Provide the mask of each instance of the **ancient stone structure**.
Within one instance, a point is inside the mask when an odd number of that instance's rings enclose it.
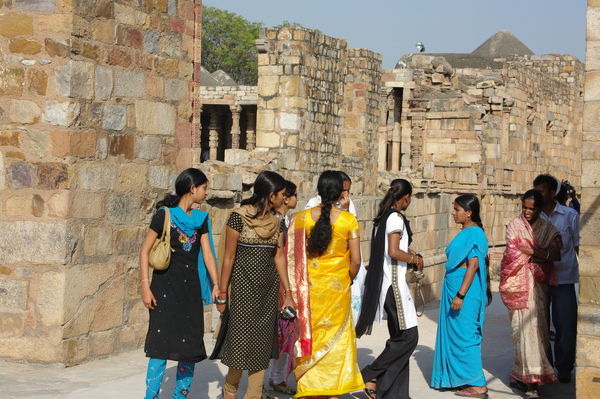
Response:
[[[393,177],[408,177],[416,188],[409,212],[414,233],[414,249],[424,254],[427,268],[423,285],[427,299],[439,297],[445,247],[457,230],[449,216],[454,195],[473,192],[482,198],[485,229],[493,247],[492,260],[497,260],[504,243],[504,225],[519,212],[518,195],[530,187],[534,175],[549,171],[580,185],[581,167],[583,65],[572,56],[499,55],[482,46],[474,57],[426,54],[403,56],[401,68],[381,71],[381,56],[366,49],[349,49],[345,41],[299,27],[266,28],[258,41],[259,79],[258,87],[201,84],[198,49],[199,0],[144,0],[134,4],[123,1],[72,2],[60,0],[0,0],[0,45],[5,62],[0,67],[0,252],[5,255],[0,263],[0,357],[71,364],[139,345],[146,330],[147,313],[139,300],[137,253],[156,200],[170,189],[178,170],[196,165],[209,174],[210,198],[203,208],[211,212],[217,240],[227,212],[249,194],[257,173],[270,168],[296,183],[304,201],[313,195],[317,174],[326,169],[345,170],[354,180],[352,191],[359,213],[364,257],[368,259],[372,221],[378,202]]]
[[[199,102],[202,114],[201,119],[202,126],[201,131],[201,137],[203,160],[225,160],[225,149],[242,149],[250,151],[254,150],[256,143],[256,120],[257,86],[240,86],[223,71],[217,71],[212,74],[203,68],[202,73]]]
[[[587,37],[585,73],[585,104],[583,118],[582,171],[582,196],[580,258],[580,285],[576,371],[576,396],[581,399],[597,398],[600,385],[600,314],[600,291],[597,284],[600,279],[600,246],[598,240],[600,233],[600,89],[600,1],[589,0],[587,11]]]
[[[194,39],[201,16],[200,4],[190,0],[109,1],[15,0],[0,2],[0,200],[0,356],[13,359],[72,364],[127,348],[137,347],[143,342],[147,313],[139,299],[140,295],[137,254],[156,198],[172,188],[174,175],[192,163],[192,144],[199,141],[199,121],[193,121],[193,89],[200,85],[193,67],[200,50]]]

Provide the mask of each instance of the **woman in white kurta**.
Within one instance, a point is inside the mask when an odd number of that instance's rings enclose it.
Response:
[[[357,325],[357,337],[370,332],[374,319],[381,323],[382,319],[387,318],[390,337],[386,343],[386,347],[374,362],[363,369],[362,373],[366,386],[365,392],[368,398],[409,398],[409,360],[418,342],[417,316],[413,300],[405,277],[408,264],[415,264],[420,271],[423,267],[422,258],[409,249],[412,234],[408,221],[402,213],[411,204],[412,187],[408,181],[403,179],[395,179],[380,204],[378,215],[374,220],[375,227],[373,235],[368,273],[366,278],[362,312]]]

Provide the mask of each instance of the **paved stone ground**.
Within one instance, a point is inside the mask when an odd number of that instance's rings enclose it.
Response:
[[[53,366],[15,363],[0,361],[0,398],[54,398],[73,399],[77,398],[96,399],[143,398],[146,361],[143,351],[139,349],[131,352],[69,368]],[[484,334],[483,363],[488,383],[490,399],[516,398],[524,396],[519,392],[514,391],[507,385],[514,349],[509,333],[509,321],[507,311],[496,292],[492,305],[488,309]],[[428,383],[430,379],[438,313],[437,303],[429,303],[425,313],[419,320],[419,330],[420,338],[411,363],[411,395],[413,399],[424,398],[455,398],[452,392],[442,392],[430,389]],[[220,362],[204,361],[197,365],[195,379],[188,399],[218,398],[226,369]],[[384,347],[387,336],[386,326],[374,325],[373,334],[358,340],[359,363],[362,367],[372,361]],[[542,399],[564,399],[575,398],[574,382],[567,384],[557,383],[540,387],[540,394]],[[170,397],[174,385],[175,363],[169,361],[163,388],[162,398]],[[343,395],[344,399],[367,399],[363,392],[352,395]],[[208,350],[212,350],[212,335],[206,334],[205,341]],[[285,394],[271,395],[279,399],[291,398]],[[245,390],[245,378],[239,389]]]

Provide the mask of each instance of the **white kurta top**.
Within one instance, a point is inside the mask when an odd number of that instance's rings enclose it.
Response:
[[[407,329],[417,326],[418,320],[414,303],[408,284],[406,282],[406,276],[407,266],[406,262],[398,261],[393,261],[389,254],[388,248],[389,246],[389,235],[395,233],[400,233],[399,249],[408,252],[408,235],[402,217],[397,213],[393,213],[387,218],[385,240],[385,253],[383,269],[384,274],[383,278],[378,310],[375,319],[378,323],[382,324],[382,319],[387,319],[384,309],[384,303],[389,288],[393,282],[392,273],[392,267],[397,268],[397,286],[402,303],[397,303],[397,307],[402,306],[405,324]],[[380,228],[382,226],[377,226],[376,229]],[[397,266],[392,266],[394,262]]]

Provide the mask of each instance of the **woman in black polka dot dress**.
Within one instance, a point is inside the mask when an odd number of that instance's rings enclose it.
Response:
[[[264,375],[272,356],[277,354],[277,305],[280,280],[287,294],[289,287],[282,244],[284,224],[274,209],[282,204],[285,190],[285,179],[275,172],[264,171],[257,178],[254,184],[254,193],[252,197],[242,202],[242,206],[230,214],[225,232],[225,252],[222,265],[220,285],[221,289],[217,303],[217,309],[225,314],[212,358],[221,358],[223,363],[229,367],[223,390],[224,399],[235,399],[243,370],[249,371],[246,399],[260,399],[262,392]],[[290,295],[286,295],[283,306],[296,306]]]

